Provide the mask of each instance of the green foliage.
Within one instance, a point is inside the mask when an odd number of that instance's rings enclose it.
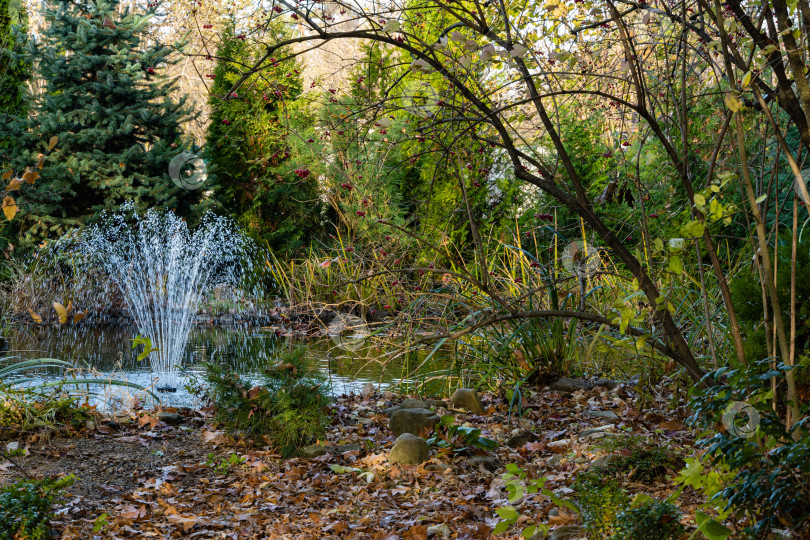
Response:
[[[709,488],[718,490],[715,499],[725,501],[724,511],[750,515],[752,524],[750,530],[757,536],[770,529],[788,526],[801,535],[810,531],[810,435],[807,428],[809,416],[806,405],[802,412],[802,416],[789,430],[773,409],[770,379],[782,380],[788,367],[780,365],[778,369],[769,369],[769,360],[763,360],[739,369],[722,368],[706,375],[703,389],[696,389],[690,405],[694,412],[689,421],[699,426],[710,427],[725,425],[725,429],[708,432],[697,444],[707,448],[706,457],[711,465],[722,470],[727,467],[730,474],[723,476],[722,489],[714,485]],[[687,480],[695,476],[696,463],[682,475]],[[739,424],[743,419],[746,428],[740,431]],[[738,408],[741,401],[745,408]]]
[[[645,539],[668,540],[678,540],[686,529],[679,521],[681,515],[677,507],[670,503],[653,500],[649,500],[645,502],[622,511],[616,517],[616,523],[612,540],[632,540]]]
[[[497,442],[491,439],[481,436],[481,430],[476,428],[472,428],[456,425],[454,415],[444,415],[435,428],[434,435],[427,440],[428,444],[436,446],[440,448],[451,448],[454,453],[458,453],[467,452],[475,448],[486,450],[497,448]]]
[[[764,316],[761,287],[758,275],[752,270],[741,270],[730,284],[733,302],[745,334],[745,350],[747,359],[755,361],[765,359],[768,355],[766,344],[766,328],[762,323]],[[797,243],[796,278],[796,345],[797,357],[810,350],[810,238],[806,234]],[[792,237],[784,234],[778,241],[778,257],[775,263],[775,279],[783,320],[790,321],[791,246]]]
[[[515,504],[519,503],[524,496],[539,493],[543,494],[559,507],[564,507],[576,512],[576,508],[571,502],[563,500],[550,490],[543,487],[548,479],[545,477],[530,479],[525,471],[514,464],[506,464],[506,472],[501,476],[508,494],[508,502]],[[501,519],[492,532],[498,534],[504,532],[518,521],[520,514],[515,507],[510,505],[496,509],[496,513]],[[546,524],[530,524],[522,530],[520,536],[524,538],[529,538],[539,532],[546,533],[550,530]]]
[[[683,460],[672,452],[667,445],[651,445],[642,437],[621,436],[619,437],[610,437],[598,442],[597,445],[611,452],[618,452],[620,458],[612,462],[609,466],[601,468],[602,472],[613,474],[624,474],[629,473],[628,478],[635,481],[645,482],[659,480],[670,470],[678,470],[683,464]]]
[[[20,133],[21,124],[14,117],[21,117],[27,110],[26,82],[31,78],[31,62],[24,55],[24,35],[27,25],[27,16],[22,2],[18,0],[0,0],[0,171],[4,171],[8,163],[8,150]]]
[[[245,463],[246,458],[234,453],[231,453],[226,457],[217,460],[216,454],[210,452],[205,463],[213,468],[219,475],[225,475],[235,468],[240,466]]]
[[[146,359],[152,352],[158,351],[158,348],[154,347],[150,337],[145,337],[138,334],[135,338],[131,339],[133,347],[134,348],[140,345],[143,346],[142,351],[138,354],[137,359],[138,361],[142,361]]]
[[[32,115],[27,120],[27,135],[18,140],[13,153],[12,168],[21,170],[38,160],[41,142],[58,136],[58,147],[46,155],[38,181],[27,189],[24,202],[18,202],[20,214],[9,226],[9,237],[21,245],[32,247],[44,239],[62,234],[69,228],[87,223],[105,209],[112,209],[130,199],[140,206],[161,206],[176,209],[180,214],[189,215],[200,194],[174,185],[169,176],[169,163],[184,149],[180,124],[192,116],[183,99],[178,102],[169,97],[178,81],[164,75],[166,66],[173,62],[173,48],[147,38],[150,14],[119,8],[118,0],[93,0],[78,3],[67,0],[47,4],[42,41],[29,43],[28,59],[36,64],[46,89],[34,105]]]
[[[322,436],[330,420],[326,412],[328,404],[322,377],[307,366],[304,357],[306,349],[302,346],[285,354],[277,364],[266,369],[262,377],[262,384],[252,385],[226,366],[207,363],[205,379],[209,385],[208,392],[215,406],[215,420],[232,433],[239,432],[259,442],[265,434],[279,447],[284,457],[292,456],[299,447],[310,443]]]
[[[216,185],[215,198],[255,238],[265,240],[270,248],[288,251],[307,246],[320,224],[320,200],[318,194],[318,177],[312,165],[324,157],[319,155],[306,156],[305,165],[297,165],[298,155],[292,146],[298,137],[313,141],[304,144],[304,148],[317,144],[304,131],[313,120],[306,100],[302,96],[302,81],[298,65],[294,61],[272,62],[271,67],[248,78],[235,94],[230,89],[241,76],[244,66],[251,65],[266,52],[264,46],[259,47],[245,40],[233,24],[226,29],[218,53],[209,102],[213,109],[206,137],[206,151],[209,175]],[[276,39],[283,39],[288,31],[283,26],[275,25]],[[279,58],[286,57],[291,51],[285,48],[274,52]]]
[[[3,487],[0,491],[0,540],[39,540],[53,537],[48,523],[52,515],[52,506],[60,490],[74,483],[75,477],[70,475],[56,480],[25,480]]]
[[[670,500],[675,500],[680,496],[685,487],[689,486],[702,494],[707,501],[700,506],[705,510],[711,512],[714,518],[702,511],[696,511],[696,521],[699,530],[710,540],[723,540],[731,535],[732,531],[720,523],[731,514],[728,503],[720,496],[720,492],[730,483],[734,475],[730,473],[728,466],[721,462],[717,462],[714,468],[707,468],[699,459],[687,458],[685,467],[674,481],[681,486],[670,496]]]
[[[629,506],[629,499],[627,495],[621,488],[617,480],[613,478],[590,472],[579,474],[573,486],[576,493],[575,502],[582,516],[584,527],[588,534],[589,538],[608,538],[617,525],[617,515]]]

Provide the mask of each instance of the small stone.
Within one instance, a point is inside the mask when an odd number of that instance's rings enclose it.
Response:
[[[387,459],[392,463],[397,463],[405,465],[418,465],[428,459],[428,446],[425,440],[409,433],[403,433],[397,437]]]
[[[585,413],[590,416],[603,419],[607,421],[614,422],[619,421],[618,415],[612,411],[587,410]]]
[[[376,388],[374,384],[370,382],[364,385],[361,390],[361,395],[365,398],[369,398],[375,394]]]
[[[180,414],[176,413],[168,412],[161,412],[157,414],[157,419],[169,425],[178,425],[182,422],[183,418]]]
[[[563,525],[553,530],[547,540],[572,540],[586,537],[586,533],[584,529],[577,525]]]
[[[639,383],[641,379],[641,374],[635,374],[637,375],[633,375],[629,380],[629,383],[634,385]]]
[[[604,378],[600,378],[593,382],[595,387],[601,387],[605,388],[609,390],[613,390],[619,386],[618,382],[610,379]]]
[[[428,536],[439,535],[445,537],[449,537],[452,533],[450,528],[445,522],[440,524],[432,525],[427,528]]]
[[[528,443],[537,441],[536,435],[530,431],[523,431],[509,438],[506,443],[510,448],[520,448]]]
[[[391,415],[389,426],[394,435],[398,437],[404,433],[409,433],[417,436],[421,431],[428,428],[432,429],[440,420],[438,415],[428,409],[420,408],[414,409],[402,409],[394,411]]]
[[[442,473],[447,470],[449,466],[436,463],[430,463],[424,466],[425,471],[433,472]]]
[[[458,388],[450,398],[450,403],[457,408],[476,414],[483,414],[484,411],[477,393],[474,389],[464,388]]]
[[[358,444],[345,444],[341,445],[338,445],[328,448],[331,453],[341,454],[346,452],[357,451],[361,451],[362,447]]]
[[[414,409],[418,408],[429,409],[430,405],[428,402],[418,399],[409,398],[404,400],[399,406],[400,409]]]
[[[430,407],[447,409],[448,408],[448,404],[446,401],[437,399],[431,399],[427,400],[427,404],[428,403]]]
[[[493,472],[497,470],[501,467],[501,463],[499,459],[495,456],[474,456],[470,458],[469,457],[468,462],[475,467],[482,467],[487,470]]]
[[[576,379],[563,377],[551,384],[551,389],[559,392],[572,393],[581,390],[589,390],[593,388],[593,386],[590,382],[580,379]]]
[[[602,456],[590,463],[588,469],[591,470],[602,468],[608,468],[615,464],[623,459],[621,455],[615,454],[607,454],[609,455]]]
[[[596,428],[585,430],[579,434],[581,438],[599,434],[606,434],[606,432],[612,431],[616,427],[612,424],[608,424]]]
[[[391,400],[396,397],[396,393],[387,390],[383,392],[383,398],[389,400]]]
[[[327,450],[323,445],[313,444],[300,448],[298,452],[301,456],[308,459],[312,459],[326,454]]]

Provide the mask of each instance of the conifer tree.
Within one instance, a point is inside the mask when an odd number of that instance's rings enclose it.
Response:
[[[169,165],[173,157],[183,151],[181,124],[192,116],[184,100],[174,101],[170,96],[175,83],[161,74],[173,60],[172,48],[160,43],[147,42],[145,38],[151,14],[120,7],[118,0],[53,0],[45,16],[47,25],[41,43],[30,44],[30,57],[37,65],[45,86],[43,94],[37,98],[29,125],[30,140],[25,140],[16,164],[18,168],[36,161],[42,142],[57,136],[59,145],[46,156],[41,176],[27,192],[13,225],[19,242],[30,246],[45,238],[61,235],[69,228],[87,223],[104,210],[113,209],[125,201],[134,201],[137,209],[152,206],[171,208],[187,214],[201,194],[175,186],[169,175]]]
[[[26,83],[31,77],[31,65],[24,55],[24,38],[27,20],[25,11],[20,0],[0,0],[0,167],[6,165],[8,160],[7,151],[12,142],[19,137],[20,122],[14,122],[15,118],[23,117],[27,108]]]
[[[218,50],[210,101],[212,112],[206,139],[206,150],[209,176],[217,186],[216,199],[252,236],[266,240],[271,249],[290,250],[306,246],[319,225],[321,211],[316,176],[313,166],[298,163],[290,137],[300,137],[297,127],[311,124],[312,116],[302,94],[302,80],[297,64],[291,60],[274,62],[271,68],[251,76],[236,94],[227,94],[247,66],[265,51],[254,46],[231,25],[225,29],[222,43]],[[276,53],[280,59],[290,53],[282,50]]]

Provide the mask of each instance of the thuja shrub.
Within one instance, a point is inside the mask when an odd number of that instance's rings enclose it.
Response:
[[[0,540],[15,540],[22,539],[35,540],[52,538],[49,521],[52,516],[52,507],[58,493],[63,488],[73,484],[75,477],[70,475],[56,480],[25,480],[3,487],[0,491]]]
[[[277,364],[266,369],[259,384],[251,384],[228,367],[209,363],[205,364],[205,379],[208,384],[208,393],[215,407],[215,420],[231,434],[242,434],[259,442],[266,436],[279,448],[283,457],[291,457],[299,447],[313,442],[322,436],[330,420],[328,412],[329,404],[323,377],[310,368],[304,360],[305,348],[299,347],[284,355]]]
[[[677,507],[670,503],[658,501],[653,499],[638,506],[621,511],[616,517],[615,522],[614,533],[610,540],[636,540],[641,539],[674,540],[681,538],[685,530],[684,526],[679,522],[681,515]]]

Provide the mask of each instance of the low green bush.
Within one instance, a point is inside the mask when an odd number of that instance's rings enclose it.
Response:
[[[645,439],[641,437],[625,436],[627,437],[606,437],[596,445],[609,452],[614,452],[621,456],[620,459],[614,461],[608,466],[600,468],[602,473],[616,474],[627,473],[630,480],[642,482],[660,480],[669,470],[676,471],[683,467],[684,461],[667,446],[653,446]]]
[[[582,516],[584,528],[588,534],[588,539],[609,538],[617,524],[617,515],[628,507],[629,499],[627,495],[621,488],[616,479],[593,472],[587,472],[579,475],[574,483],[573,487],[576,493],[574,501]]]
[[[686,530],[679,520],[681,515],[677,507],[670,503],[652,499],[640,505],[623,510],[616,516],[615,521],[614,533],[610,540],[638,540],[642,539],[669,540],[678,540]]]
[[[53,537],[48,522],[52,516],[52,506],[59,491],[75,482],[75,477],[71,475],[55,480],[25,480],[3,487],[0,491],[0,540],[39,540]]]
[[[259,443],[266,435],[278,447],[284,457],[291,457],[299,447],[313,442],[322,436],[329,422],[328,405],[324,378],[307,366],[304,359],[305,351],[303,345],[284,355],[277,364],[266,369],[259,384],[254,384],[243,379],[227,366],[205,363],[205,380],[208,386],[207,391],[215,406],[215,420],[233,434],[241,433]]]

